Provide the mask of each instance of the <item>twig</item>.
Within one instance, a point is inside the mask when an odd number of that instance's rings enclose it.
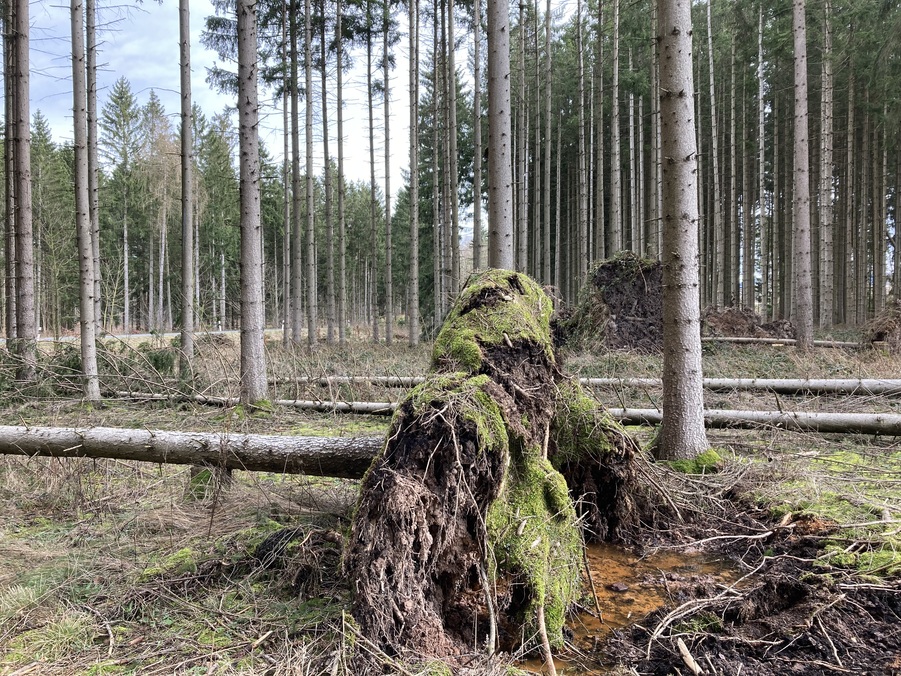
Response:
[[[544,612],[544,605],[542,601],[538,606],[537,615],[538,630],[541,641],[549,676],[557,676],[556,670],[547,633]]]
[[[583,559],[595,606],[597,613],[598,620],[603,623],[603,616],[592,575],[587,552],[587,548],[583,545],[582,549]]]
[[[701,668],[691,654],[682,638],[677,638],[677,646],[684,663],[695,676],[700,676],[703,672]]]

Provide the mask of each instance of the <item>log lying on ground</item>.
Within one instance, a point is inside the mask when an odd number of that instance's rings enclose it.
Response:
[[[774,392],[782,394],[838,394],[861,395],[901,395],[901,380],[897,379],[780,379],[758,378],[703,378],[704,388],[714,391],[755,390]],[[593,387],[662,387],[662,380],[658,378],[581,378],[581,384]]]
[[[709,409],[704,412],[705,426],[709,428],[758,428],[762,426],[778,427],[786,430],[826,433],[862,434],[901,436],[901,414],[870,414],[761,411]],[[607,409],[610,415],[625,425],[648,424],[660,424],[662,420],[662,412],[654,409]]]
[[[316,400],[275,400],[271,403],[276,406],[330,413],[334,412],[382,415],[391,415],[398,405],[392,402],[344,401]],[[204,395],[166,394],[121,391],[115,393],[115,397],[140,401],[190,402],[228,407],[240,404],[239,399],[222,397],[213,397]]]
[[[384,443],[382,437],[306,437],[242,434],[218,434],[96,427],[83,429],[42,427],[0,426],[0,453],[27,456],[110,458],[159,463],[205,465],[233,469],[350,478],[360,478]]]
[[[795,345],[797,339],[787,338],[783,339],[779,338],[763,338],[740,336],[702,336],[702,342],[724,342],[740,344],[757,344],[780,345]],[[850,349],[857,349],[861,348],[861,343],[857,342],[849,341],[813,340],[813,347]]]

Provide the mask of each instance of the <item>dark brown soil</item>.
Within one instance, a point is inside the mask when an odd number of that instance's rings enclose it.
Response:
[[[771,322],[764,323],[759,315],[748,308],[729,307],[721,309],[714,307],[707,307],[702,314],[702,333],[707,336],[722,337],[744,337],[790,339],[795,337],[794,327],[788,320],[778,319]]]
[[[619,630],[597,651],[598,661],[610,665],[631,665],[638,674],[666,675],[692,673],[683,660],[676,641],[680,638],[706,674],[740,674],[749,676],[842,674],[877,675],[901,674],[901,587],[896,580],[867,582],[834,574],[813,562],[820,541],[794,534],[748,547],[746,543],[733,546],[733,553],[740,549],[744,560],[753,560],[764,546],[772,556],[763,558],[759,568],[729,591],[702,579],[669,579],[666,584],[672,603],[629,628]],[[674,609],[687,609],[677,619],[667,621]]]
[[[579,303],[566,323],[565,331],[567,342],[590,347],[601,345],[609,349],[622,349],[627,348],[641,352],[659,352],[662,346],[662,266],[660,262],[641,258],[630,252],[623,252],[614,258],[603,261],[590,273],[589,282],[583,290]]]
[[[868,324],[865,336],[866,342],[889,350],[893,354],[901,353],[901,302],[895,301],[888,304],[885,309]]]

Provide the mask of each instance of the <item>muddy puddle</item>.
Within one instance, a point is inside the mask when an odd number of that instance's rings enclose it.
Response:
[[[582,655],[572,660],[563,655],[554,660],[558,675],[600,674],[607,673],[603,666],[594,662],[590,657],[608,637],[613,630],[640,622],[651,613],[667,604],[678,605],[669,601],[672,593],[680,586],[701,580],[728,585],[741,577],[737,569],[729,562],[704,553],[666,552],[640,557],[620,547],[606,544],[595,544],[588,547],[588,559],[601,613],[599,618],[593,604],[568,624],[574,635],[571,641]],[[547,673],[540,659],[532,659],[519,664],[520,668],[539,674]]]

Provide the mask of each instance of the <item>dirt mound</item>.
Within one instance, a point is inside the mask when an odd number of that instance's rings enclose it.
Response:
[[[702,316],[702,334],[706,336],[723,337],[744,337],[790,339],[795,337],[794,327],[789,320],[779,319],[767,323],[763,323],[760,316],[748,308],[729,307],[721,309],[711,306],[704,309]]]
[[[601,346],[611,349],[631,349],[644,352],[659,352],[662,347],[662,267],[661,262],[642,258],[631,252],[622,252],[613,258],[600,262],[589,275],[589,282],[583,290],[580,301],[565,325],[566,342],[588,348]]]
[[[901,302],[895,301],[886,306],[881,313],[870,322],[866,328],[865,339],[868,344],[886,349],[893,354],[901,353]]]

